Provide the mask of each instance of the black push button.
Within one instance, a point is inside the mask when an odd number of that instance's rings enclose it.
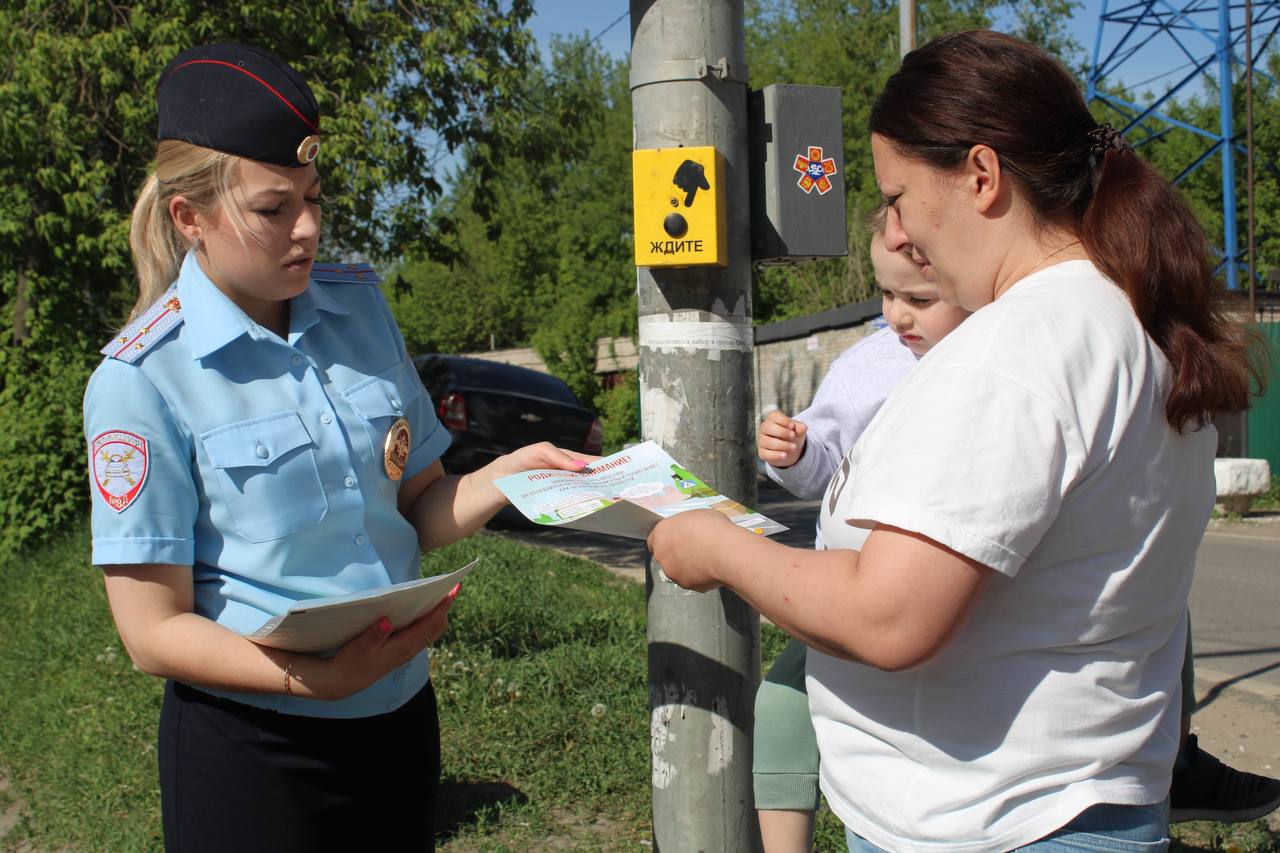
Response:
[[[688,232],[688,224],[685,218],[679,213],[672,213],[665,217],[663,224],[664,229],[669,236],[673,238],[681,238]]]

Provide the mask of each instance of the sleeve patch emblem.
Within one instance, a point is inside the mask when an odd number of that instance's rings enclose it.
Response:
[[[92,440],[90,450],[90,465],[94,483],[102,499],[117,513],[123,512],[136,500],[145,484],[149,470],[149,456],[147,440],[131,432],[120,430],[113,430],[101,433]]]

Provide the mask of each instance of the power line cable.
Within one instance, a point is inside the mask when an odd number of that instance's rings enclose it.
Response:
[[[570,55],[561,58],[560,62],[553,66],[547,78],[548,86],[560,81],[561,76],[570,64],[601,39],[624,19],[628,17],[630,12],[629,8],[621,13],[601,30],[582,44]],[[554,117],[553,113],[524,92],[517,89],[511,93],[511,97],[526,107],[540,112],[548,116]],[[432,171],[438,164],[452,155],[455,152],[447,147],[428,162],[427,168]]]
[[[549,87],[560,81],[563,73],[571,63],[582,56],[586,50],[596,43],[625,18],[629,16],[629,8],[620,14],[599,32],[580,45],[574,52],[567,56],[561,58],[560,62],[553,66],[546,82]],[[512,95],[527,106],[550,116],[553,114],[541,104],[533,100],[522,91],[516,90]]]

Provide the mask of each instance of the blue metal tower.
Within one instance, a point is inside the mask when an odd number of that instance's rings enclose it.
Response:
[[[1237,136],[1232,108],[1233,67],[1238,81],[1244,72],[1245,3],[1240,0],[1132,0],[1113,3],[1102,0],[1093,56],[1087,79],[1087,99],[1105,102],[1126,119],[1121,131],[1135,147],[1150,141],[1177,127],[1205,139],[1207,148],[1174,179],[1177,184],[1212,157],[1221,154],[1224,228],[1221,265],[1229,288],[1238,288],[1242,263],[1238,246],[1234,153],[1244,153],[1243,133]],[[1172,99],[1198,85],[1212,86],[1219,92],[1219,127],[1200,128],[1174,118],[1162,110]],[[1252,56],[1255,74],[1261,75],[1260,62],[1280,28],[1280,0],[1252,2]],[[1143,97],[1136,90],[1158,80],[1174,80],[1163,93],[1146,105],[1101,89],[1108,77],[1118,80],[1122,67],[1150,78],[1125,88],[1136,98]]]

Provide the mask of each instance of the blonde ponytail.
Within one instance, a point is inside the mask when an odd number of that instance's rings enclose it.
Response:
[[[158,144],[154,169],[144,182],[133,210],[130,231],[130,243],[140,292],[129,319],[133,320],[158,299],[176,279],[184,256],[189,247],[176,226],[169,211],[169,203],[173,197],[181,195],[199,212],[209,215],[230,196],[238,157],[232,155],[174,140],[163,140]]]

